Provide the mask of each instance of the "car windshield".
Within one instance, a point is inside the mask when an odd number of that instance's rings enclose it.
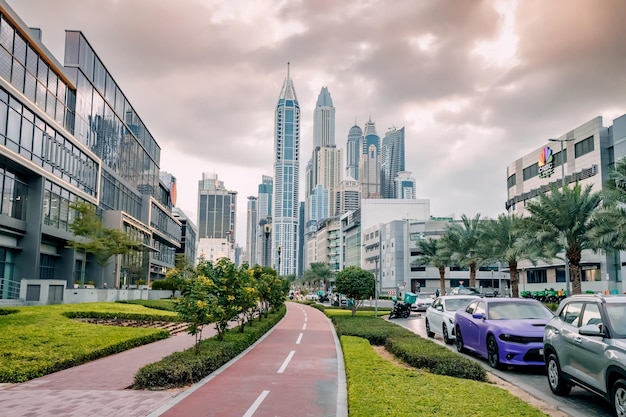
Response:
[[[626,304],[616,303],[605,303],[606,308],[606,312],[612,329],[614,330],[616,338],[626,338]]]
[[[488,308],[488,318],[492,320],[508,320],[531,319],[549,319],[553,317],[553,313],[546,307],[539,303],[506,301],[502,302],[489,303]]]
[[[455,311],[466,306],[470,302],[476,298],[460,298],[458,299],[449,299],[445,301],[445,307],[447,311]]]

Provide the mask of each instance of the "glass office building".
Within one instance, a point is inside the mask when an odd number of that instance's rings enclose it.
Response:
[[[180,246],[181,223],[173,217],[170,190],[159,181],[160,148],[102,62],[80,31],[66,31],[65,65],[61,65],[41,42],[41,33],[28,27],[5,2],[0,0],[0,178],[2,182],[0,219],[0,299],[18,298],[21,279],[64,279],[70,288],[82,273],[98,287],[115,288],[160,278],[173,266],[175,249]],[[79,200],[96,206],[106,226],[123,230],[141,240],[146,250],[131,254],[101,267],[90,257],[66,247],[72,236],[69,226],[75,217],[70,205]]]

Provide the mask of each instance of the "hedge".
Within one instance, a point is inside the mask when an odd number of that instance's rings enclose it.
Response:
[[[123,300],[117,301],[117,303],[126,304],[132,304],[141,305],[145,307],[158,310],[162,310],[175,312],[176,305],[176,301],[169,299],[166,300],[162,299],[160,300]]]
[[[429,340],[423,338],[407,329],[382,319],[371,316],[358,316],[352,317],[348,315],[327,311],[335,325],[338,336],[354,336],[366,339],[373,345],[385,346],[387,350],[406,363],[417,368],[424,369],[436,374],[487,382],[486,371],[479,364]]]
[[[108,320],[112,319],[146,321],[158,321],[179,322],[181,321],[178,315],[141,314],[135,313],[113,312],[82,311],[71,311],[62,313],[65,316],[72,319],[104,319]]]

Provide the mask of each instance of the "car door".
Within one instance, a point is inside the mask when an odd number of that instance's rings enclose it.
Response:
[[[455,314],[455,325],[459,327],[460,330],[463,337],[463,341],[466,346],[468,346],[465,337],[466,333],[470,333],[470,320],[472,316],[473,312],[476,307],[477,301],[468,304],[463,311],[460,311]]]
[[[443,309],[443,304],[441,299],[437,298],[432,305],[427,308],[427,315],[429,319],[429,324],[431,331],[437,334],[441,335],[442,333]]]
[[[567,304],[559,314],[559,319],[553,330],[554,336],[550,339],[558,356],[559,362],[562,370],[568,374],[573,375],[577,372],[571,365],[572,357],[576,355],[577,350],[575,340],[578,335],[578,328],[584,302],[571,302]]]
[[[572,354],[569,360],[570,365],[572,368],[572,375],[591,386],[597,389],[605,390],[601,384],[603,380],[603,371],[606,361],[604,354],[606,347],[603,336],[587,336],[577,333],[573,338]],[[603,323],[599,303],[592,302],[588,302],[584,304],[580,320],[580,327],[590,324],[594,324]]]
[[[483,318],[475,318],[472,316],[478,315],[482,315],[484,318],[485,310],[485,302],[482,300],[478,300],[471,304],[475,304],[473,311],[468,318],[467,330],[463,332],[463,340],[466,345],[474,350],[478,350],[480,347],[481,334],[481,330],[484,326],[484,322]]]

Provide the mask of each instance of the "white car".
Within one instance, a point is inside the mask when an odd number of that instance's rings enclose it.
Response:
[[[454,326],[454,318],[456,309],[462,309],[473,300],[481,297],[473,295],[450,295],[448,296],[440,296],[433,301],[432,305],[427,308],[426,313],[425,324],[427,336],[432,338],[436,334],[442,336],[446,344],[451,344],[455,341]]]
[[[435,298],[434,293],[423,293],[419,292],[421,293],[417,293],[417,297],[416,302],[411,305],[411,311],[426,311],[428,307],[432,304]]]

